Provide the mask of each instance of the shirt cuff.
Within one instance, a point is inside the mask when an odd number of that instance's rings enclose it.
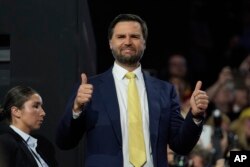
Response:
[[[196,125],[200,125],[202,121],[202,119],[193,118],[193,120]]]
[[[81,115],[82,111],[76,112],[72,111],[72,115],[73,119],[76,119]]]

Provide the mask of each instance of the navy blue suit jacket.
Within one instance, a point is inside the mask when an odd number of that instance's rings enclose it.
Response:
[[[58,127],[56,138],[56,142],[59,148],[64,149],[70,149],[76,147],[78,143],[84,135],[85,139],[84,155],[86,167],[123,167],[122,140],[119,107],[112,70],[111,69],[104,73],[93,77],[89,79],[89,83],[93,85],[94,89],[91,100],[85,108],[79,118],[75,119],[72,118],[72,108],[79,85],[78,83],[75,88],[67,106],[66,111]],[[191,111],[187,116],[185,120],[181,117],[179,102],[174,87],[169,83],[152,77],[148,75],[144,74],[145,83],[148,101],[149,113],[149,124],[150,137],[154,166],[157,167],[167,167],[167,157],[166,149],[167,147],[167,142],[175,152],[181,154],[186,154],[190,152],[198,140],[202,129],[202,125],[198,126],[193,122]]]

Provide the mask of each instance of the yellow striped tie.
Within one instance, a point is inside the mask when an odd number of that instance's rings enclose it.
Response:
[[[142,117],[140,103],[138,92],[135,80],[135,74],[131,72],[130,72],[125,75],[125,77],[129,79],[128,90],[128,119],[129,125],[128,129],[129,147],[129,159],[132,164],[136,167],[140,167],[143,166],[146,161],[146,152],[144,140],[143,128],[142,121]]]

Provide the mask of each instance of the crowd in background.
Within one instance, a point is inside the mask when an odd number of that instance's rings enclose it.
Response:
[[[242,6],[233,5],[234,1],[226,1],[223,5],[219,5],[218,10],[213,11],[214,15],[212,14],[206,17],[204,6],[209,7],[209,2],[205,1],[199,2],[194,0],[192,4],[194,11],[192,21],[190,24],[191,31],[190,36],[191,40],[189,50],[173,52],[168,55],[164,65],[160,71],[150,69],[148,72],[155,76],[168,81],[175,85],[180,101],[182,109],[182,116],[185,117],[190,108],[189,103],[189,99],[194,88],[194,83],[198,80],[204,81],[203,86],[207,93],[210,101],[204,123],[204,127],[200,139],[195,147],[188,156],[179,155],[168,149],[167,155],[170,166],[203,167],[220,167],[229,166],[229,155],[230,151],[235,150],[250,151],[250,13],[249,11],[250,1],[242,1]],[[221,30],[216,26],[223,24]]]
[[[229,160],[228,161],[230,150],[246,150],[250,151],[250,94],[249,96],[250,88],[250,53],[241,62],[238,67],[223,66],[218,76],[218,78],[213,84],[206,88],[207,94],[209,95],[210,101],[209,107],[206,114],[203,131],[199,141],[191,153],[187,156],[178,155],[169,149],[168,154],[169,166],[179,166],[200,167],[213,166],[217,167],[224,166],[228,166]],[[182,116],[185,117],[190,108],[189,103],[189,99],[191,95],[193,87],[192,83],[188,77],[188,70],[187,61],[184,55],[177,53],[169,56],[167,70],[163,71],[162,75],[167,75],[167,80],[175,85],[180,101],[182,109]]]

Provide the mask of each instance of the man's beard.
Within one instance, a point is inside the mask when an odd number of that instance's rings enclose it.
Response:
[[[112,53],[116,61],[122,64],[131,66],[137,64],[139,62],[143,55],[143,51],[142,51],[139,53],[135,55],[125,56],[127,55],[118,54],[116,51],[112,50]]]

